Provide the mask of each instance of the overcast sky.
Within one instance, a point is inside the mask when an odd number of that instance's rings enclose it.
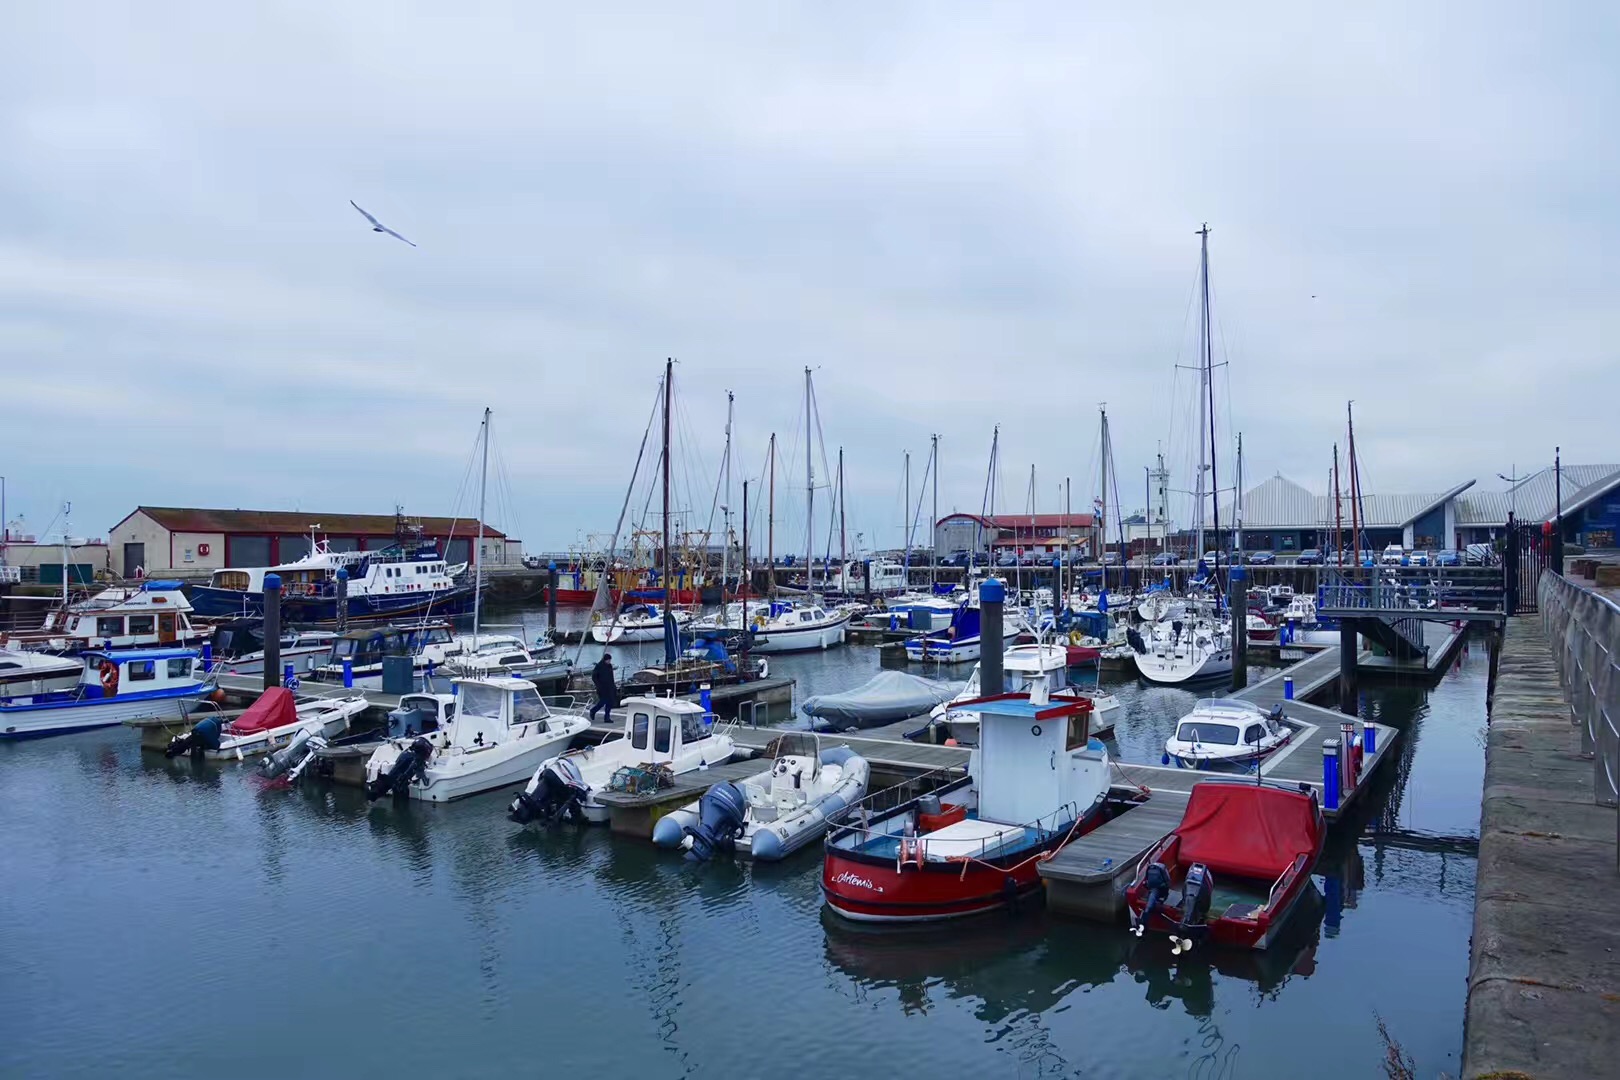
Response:
[[[718,5],[404,4],[338,3],[13,5],[0,46],[0,472],[35,530],[71,498],[75,533],[100,535],[137,504],[435,513],[474,509],[464,481],[482,407],[495,408],[495,445],[511,494],[490,517],[540,550],[612,530],[666,355],[678,358],[678,495],[706,519],[722,445],[726,389],[737,393],[736,480],[760,473],[769,432],[783,440],[782,530],[803,537],[803,367],[812,366],[829,462],[845,447],[850,531],[898,544],[902,453],[911,450],[919,487],[930,433],[941,433],[941,508],[979,509],[993,425],[1001,424],[1001,510],[1023,511],[1033,463],[1040,511],[1055,511],[1065,475],[1081,509],[1095,490],[1099,402],[1107,401],[1125,510],[1142,505],[1143,468],[1162,443],[1179,487],[1192,483],[1194,332],[1199,223],[1211,224],[1220,483],[1231,484],[1231,433],[1242,430],[1249,483],[1278,471],[1322,491],[1350,397],[1367,491],[1426,491],[1541,463],[1616,461],[1616,401],[1620,7],[1509,4],[1189,5],[1177,14],[1112,14],[1105,5]],[[421,246],[370,232],[350,198]]]

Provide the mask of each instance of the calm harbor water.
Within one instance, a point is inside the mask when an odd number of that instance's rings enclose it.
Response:
[[[690,866],[649,846],[596,831],[523,832],[504,820],[505,793],[441,807],[402,802],[369,806],[354,789],[266,789],[247,769],[144,756],[124,728],[0,746],[0,1016],[0,1076],[532,1075],[577,1070],[619,1075],[1250,1077],[1380,1075],[1379,1015],[1428,1078],[1458,1070],[1475,864],[1466,840],[1478,832],[1486,658],[1476,646],[1435,688],[1388,682],[1365,687],[1362,712],[1404,732],[1356,836],[1336,836],[1316,873],[1321,896],[1291,924],[1289,938],[1265,953],[1171,955],[1162,943],[1033,911],[902,936],[858,931],[823,915],[818,889],[819,850],[778,865]],[[1190,694],[1129,683],[1112,686],[1126,705],[1115,752],[1125,760],[1153,760]],[[798,696],[857,685],[878,669],[875,649],[857,647],[772,661],[774,670],[799,678]]]

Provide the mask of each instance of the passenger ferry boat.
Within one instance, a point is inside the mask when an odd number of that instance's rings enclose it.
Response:
[[[79,683],[72,689],[0,699],[0,739],[18,739],[114,725],[130,720],[165,717],[184,718],[189,707],[199,702],[213,687],[205,681],[196,650],[164,648],[121,651],[93,651],[84,653]]]
[[[263,615],[263,580],[270,572],[279,576],[282,584],[281,617],[285,622],[335,622],[337,618],[338,569],[347,570],[347,616],[349,620],[387,620],[412,615],[452,615],[471,608],[475,588],[457,581],[467,564],[448,565],[431,542],[373,552],[337,552],[323,541],[307,557],[281,566],[214,570],[207,585],[191,588],[191,603],[197,614],[209,617],[233,617]]]
[[[91,648],[125,648],[180,645],[202,642],[208,635],[208,630],[192,626],[189,617],[193,610],[178,581],[146,580],[135,586],[112,586],[90,597],[51,611],[40,628],[0,634],[0,647],[69,653]]]
[[[845,919],[868,922],[920,922],[968,916],[1005,907],[1042,888],[1037,868],[1042,860],[1102,822],[1110,787],[1110,759],[1103,744],[1089,735],[1092,702],[1083,696],[1049,695],[1041,682],[1032,693],[995,695],[956,704],[979,714],[981,745],[970,758],[969,773],[932,793],[920,793],[891,806],[892,790],[872,796],[841,814],[826,838],[822,886],[828,908]]]

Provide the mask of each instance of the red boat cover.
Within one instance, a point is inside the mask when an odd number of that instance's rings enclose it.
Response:
[[[1183,818],[1175,833],[1180,837],[1179,864],[1203,863],[1218,874],[1222,872],[1265,881],[1275,880],[1301,853],[1313,856],[1321,847],[1323,828],[1312,798],[1304,793],[1260,785],[1218,782],[1195,783]]]
[[[240,717],[230,724],[230,731],[236,735],[254,734],[293,723],[297,720],[294,696],[291,691],[283,687],[272,687],[264,692]]]

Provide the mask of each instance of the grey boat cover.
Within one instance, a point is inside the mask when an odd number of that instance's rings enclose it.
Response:
[[[839,693],[815,695],[805,700],[800,708],[806,715],[838,729],[875,726],[924,714],[940,703],[952,700],[960,685],[936,682],[895,669],[881,672],[861,687]]]

